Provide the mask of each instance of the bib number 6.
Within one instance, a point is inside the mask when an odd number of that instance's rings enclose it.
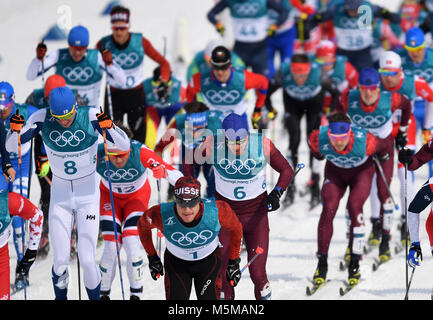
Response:
[[[239,200],[240,200],[246,197],[246,193],[247,192],[243,191],[245,187],[236,187],[234,190],[234,197]]]

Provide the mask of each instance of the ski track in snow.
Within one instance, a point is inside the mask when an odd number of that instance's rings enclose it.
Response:
[[[334,232],[329,251],[328,276],[332,281],[310,298],[306,296],[305,289],[313,275],[317,262],[315,255],[317,248],[317,226],[321,209],[320,205],[310,212],[308,208],[308,197],[301,198],[297,195],[294,205],[269,214],[270,230],[270,245],[268,257],[267,270],[272,289],[272,299],[277,300],[402,300],[405,293],[405,251],[393,256],[391,260],[373,273],[371,268],[373,257],[378,256],[377,249],[362,259],[361,264],[362,280],[358,286],[344,297],[339,296],[339,288],[347,276],[347,271],[339,271],[339,263],[347,246],[344,210],[347,194],[342,201],[334,221]],[[15,89],[17,102],[23,102],[32,90],[41,86],[41,80],[27,81],[25,75],[27,67],[34,55],[36,46],[43,35],[60,17],[58,10],[63,5],[69,6],[73,25],[82,24],[89,28],[91,48],[103,36],[110,33],[108,16],[100,16],[108,1],[65,1],[39,0],[30,2],[22,0],[2,0],[0,6],[1,12],[9,12],[0,19],[0,54],[1,58],[0,69],[1,79],[11,82]],[[164,35],[168,39],[167,57],[172,64],[175,56],[175,34],[177,17],[187,22],[187,37],[190,58],[197,51],[203,49],[209,39],[217,38],[217,34],[206,18],[206,13],[213,6],[214,0],[169,0],[149,1],[129,0],[126,4],[131,10],[131,31],[141,32],[162,52]],[[417,268],[412,282],[409,300],[429,300],[433,283],[430,272],[433,267],[429,244],[424,225],[429,210],[421,213],[420,234],[424,260],[421,267]],[[36,261],[30,272],[30,286],[27,290],[27,300],[50,300],[54,298],[51,279],[52,250],[46,259]],[[287,151],[288,137],[282,126],[283,107],[280,89],[272,98],[278,112],[275,144],[284,155]],[[152,281],[146,263],[143,283],[144,287],[143,300],[165,300],[163,280]],[[253,287],[247,269],[235,290],[237,299],[254,300]],[[69,300],[78,300],[78,275],[76,259],[70,262]],[[299,161],[308,164],[308,151],[305,134],[305,122],[303,122]],[[129,300],[129,284],[126,272],[126,257],[122,249],[121,258],[125,298]],[[425,166],[416,172],[415,191],[428,179],[428,170]],[[112,288],[111,299],[122,299],[118,269]],[[306,184],[310,174],[308,166],[297,175],[298,191]],[[40,191],[37,179],[34,174],[32,179],[31,200],[38,204]],[[10,240],[11,268],[11,280],[13,283],[16,263],[16,253]],[[369,200],[364,206],[366,225],[366,238],[371,229]],[[66,41],[47,41],[48,52],[66,46]],[[395,198],[399,200],[399,183],[395,174],[391,187]],[[156,182],[151,177],[152,193],[150,205],[157,204]],[[156,64],[147,57],[144,72],[149,76]],[[392,234],[395,239],[399,239],[396,223],[402,212],[395,212],[395,221]],[[390,10],[396,10],[399,1],[394,0],[385,4]],[[253,108],[254,92],[249,93],[250,113]],[[81,298],[87,301],[87,295],[82,282],[81,287]],[[12,296],[12,300],[23,300],[24,296],[22,292]],[[97,262],[101,258],[103,245],[97,248]],[[242,253],[241,267],[246,263],[246,254]],[[165,128],[163,124],[159,131],[159,137]],[[165,181],[161,190],[168,190]],[[194,291],[190,299],[196,299]]]

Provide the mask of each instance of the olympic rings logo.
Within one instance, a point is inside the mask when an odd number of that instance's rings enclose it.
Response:
[[[358,24],[358,20],[356,19],[350,19],[346,17],[342,17],[339,21],[340,26],[345,29],[357,29],[359,28]]]
[[[93,76],[94,72],[92,68],[88,66],[84,68],[80,67],[76,67],[72,68],[73,67],[67,67],[63,69],[62,73],[64,77],[73,82],[76,81],[85,82],[87,81]]]
[[[51,141],[53,141],[56,145],[60,147],[64,147],[68,145],[74,147],[79,146],[80,142],[84,140],[86,136],[83,130],[77,130],[74,132],[67,130],[62,133],[56,130],[55,130],[50,133],[49,137]]]
[[[127,67],[131,67],[139,60],[139,56],[137,53],[133,52],[129,53],[122,53],[115,55],[114,53],[113,56],[114,60],[123,68],[124,67],[129,68]]]
[[[341,167],[346,167],[348,166],[353,167],[363,160],[364,159],[358,156],[346,157],[348,156],[336,156],[331,154],[327,154],[329,155],[326,155],[326,159],[336,164]]]
[[[123,180],[130,181],[134,179],[139,173],[138,170],[134,169],[135,168],[130,168],[127,170],[123,169],[111,170],[110,171],[111,173],[110,177],[112,181],[119,181],[123,179]],[[104,177],[108,178],[108,172],[106,169],[104,172]]]
[[[363,115],[356,114],[352,116],[352,119],[355,124],[364,128],[377,128],[383,125],[386,121],[387,120],[385,116],[381,115],[374,116],[372,115],[367,115],[363,116]]]
[[[228,104],[232,104],[240,97],[240,93],[238,91],[234,90],[226,91],[222,90],[218,91],[212,89],[208,91],[207,91],[205,95],[212,103],[219,104],[223,103]]]
[[[421,69],[411,70],[407,70],[407,73],[412,75],[413,74],[419,76],[423,78],[428,82],[429,82],[432,80],[433,76],[433,69],[429,68],[425,69]]]
[[[238,3],[233,6],[233,8],[234,12],[240,16],[251,17],[251,16],[255,16],[260,10],[260,4],[258,3]]]
[[[218,163],[219,167],[223,170],[228,174],[234,174],[238,173],[242,175],[246,175],[256,168],[257,164],[255,160],[250,158],[245,160],[245,162],[239,159],[236,159],[232,161],[226,158],[222,158]]]
[[[314,85],[305,85],[300,87],[295,85],[290,85],[286,88],[295,95],[298,96],[302,96],[310,94],[318,87]]]
[[[171,235],[171,239],[179,244],[179,245],[184,246],[188,246],[192,244],[198,245],[202,245],[206,243],[208,240],[212,238],[213,234],[213,232],[209,230],[204,230],[199,233],[192,231],[185,234],[181,232],[175,232]]]

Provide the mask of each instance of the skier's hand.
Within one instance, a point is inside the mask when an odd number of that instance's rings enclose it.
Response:
[[[267,118],[272,121],[275,119],[278,113],[273,107],[272,110],[269,111],[267,115]]]
[[[110,129],[113,127],[113,123],[109,115],[105,113],[102,109],[102,107],[100,107],[100,113],[98,113],[96,114],[99,125],[101,129]]]
[[[412,268],[419,266],[422,260],[422,253],[420,245],[420,242],[413,242],[410,247],[408,255],[407,260],[408,265]]]
[[[36,171],[35,173],[41,178],[45,177],[48,173],[50,169],[50,167],[47,156],[38,156],[36,159]]]
[[[157,179],[166,178],[167,176],[167,171],[164,165],[159,164],[161,163],[155,162],[151,165],[150,169],[152,170],[154,178]]]
[[[432,137],[431,130],[429,129],[424,129],[422,130],[423,144],[424,144],[428,143],[431,139]]]
[[[156,254],[152,256],[148,256],[149,263],[149,267],[152,279],[153,279],[156,281],[159,277],[164,275],[163,266],[163,265],[158,255]]]
[[[225,30],[225,28],[223,24],[219,21],[215,24],[215,27],[217,31],[217,32],[221,34],[221,36],[224,36]]]
[[[43,41],[37,45],[36,51],[36,55],[37,59],[41,61],[43,60],[45,56],[47,51],[47,47]]]
[[[169,96],[169,87],[167,83],[163,81],[162,80],[156,90],[156,92],[158,96],[159,101],[162,103],[166,103],[167,100]]]
[[[278,29],[278,26],[274,24],[273,24],[268,28],[267,33],[268,37],[272,37],[275,36]]]
[[[234,260],[229,259],[229,260],[226,272],[226,277],[229,283],[233,288],[237,285],[241,278],[240,265],[239,267],[240,261],[240,257],[239,257]]]
[[[11,131],[15,132],[19,132],[22,130],[24,123],[24,118],[23,116],[19,114],[19,110],[17,109],[15,114],[13,115],[12,116],[10,120],[10,125]]]
[[[268,210],[269,211],[273,211],[277,210],[280,206],[280,198],[282,194],[281,188],[275,187],[267,197],[266,202]]]
[[[36,258],[37,252],[37,250],[35,250],[27,249],[25,253],[23,258],[21,260],[17,265],[16,270],[16,274],[23,274],[27,276],[29,273],[30,268],[34,262]]]
[[[413,154],[413,150],[404,148],[400,150],[398,156],[398,160],[403,164],[407,164],[409,167],[413,160],[412,158]]]
[[[256,108],[253,113],[251,118],[252,122],[254,128],[257,129],[259,128],[259,121],[260,121],[262,117],[262,113],[261,113],[260,109]]]
[[[8,164],[3,164],[2,167],[3,173],[5,177],[8,182],[11,182],[15,180],[16,172],[13,167],[10,163],[6,163]]]
[[[407,134],[406,130],[402,130],[402,128],[401,127],[396,137],[396,145],[398,149],[402,149],[407,143]]]
[[[113,61],[113,57],[111,51],[110,51],[107,49],[106,49],[101,52],[104,63],[108,66],[112,65]]]

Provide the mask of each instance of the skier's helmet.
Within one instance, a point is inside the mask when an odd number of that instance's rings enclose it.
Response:
[[[0,109],[8,108],[12,106],[13,106],[14,98],[15,97],[14,93],[14,89],[10,83],[5,81],[1,81],[3,82],[0,82]]]
[[[227,69],[231,64],[231,54],[229,50],[226,47],[222,46],[217,46],[212,52],[211,58],[210,62],[213,68],[218,69]]]

